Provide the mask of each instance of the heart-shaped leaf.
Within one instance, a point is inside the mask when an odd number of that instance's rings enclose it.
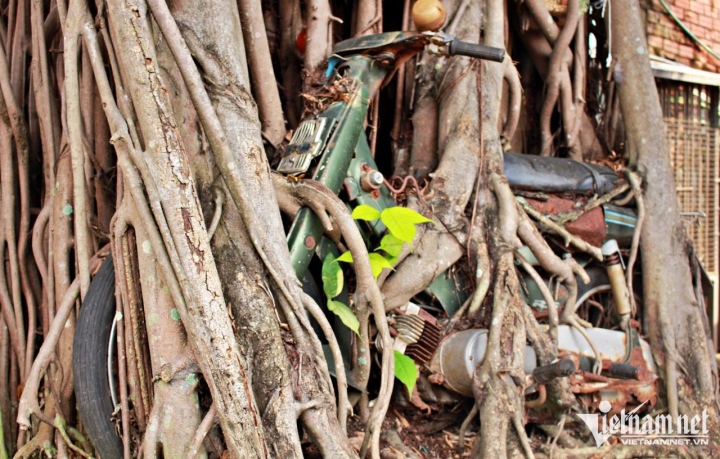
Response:
[[[393,269],[391,264],[386,258],[381,255],[377,253],[370,253],[369,256],[371,268],[374,276],[376,280],[382,271],[382,270],[386,268]]]
[[[335,261],[339,262],[343,262],[352,263],[353,259],[352,255],[350,251],[345,252],[335,259]]]
[[[381,217],[380,211],[373,207],[365,204],[361,204],[353,209],[352,218],[358,220],[364,220],[371,221],[376,220]]]
[[[403,207],[393,207],[383,210],[380,217],[382,222],[386,225],[392,235],[402,241],[410,243],[415,236],[416,232],[415,224],[418,224],[433,221],[410,209]]]
[[[411,396],[418,376],[418,371],[414,361],[409,357],[396,350],[394,352],[394,371],[395,377],[403,383],[407,387],[409,395]]]
[[[346,305],[340,302],[332,300],[329,300],[327,304],[329,310],[338,316],[345,325],[359,336],[359,321],[357,317],[353,311]]]
[[[393,257],[398,257],[402,251],[404,242],[393,235],[394,234],[389,233],[382,237],[379,248],[384,251],[390,256]]]
[[[342,270],[339,264],[334,262],[336,258],[329,252],[323,261],[322,272],[323,289],[327,298],[331,299],[340,294],[343,288],[344,278]]]

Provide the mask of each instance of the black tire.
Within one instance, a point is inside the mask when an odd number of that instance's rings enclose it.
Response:
[[[115,298],[115,277],[113,259],[109,256],[105,261],[89,286],[85,300],[82,305],[77,321],[73,350],[73,367],[74,387],[80,416],[98,455],[103,459],[123,459],[123,445],[115,430],[115,426],[111,418],[114,409],[110,393],[107,368],[108,344],[113,321],[116,313]]]

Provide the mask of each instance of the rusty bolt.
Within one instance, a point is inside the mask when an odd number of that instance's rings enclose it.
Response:
[[[378,189],[383,185],[384,179],[383,174],[376,170],[370,169],[369,168],[363,172],[361,178],[361,186],[365,192],[371,192]]]
[[[316,244],[315,239],[311,236],[307,236],[304,242],[307,248],[312,249],[314,248]]]

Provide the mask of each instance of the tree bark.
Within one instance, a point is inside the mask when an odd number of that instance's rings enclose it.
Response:
[[[331,17],[331,8],[328,0],[308,0],[306,7],[306,13],[307,41],[304,59],[305,69],[309,77],[314,77],[315,73],[319,71],[319,66],[331,52],[332,48]]]
[[[249,240],[270,276],[270,285],[290,330],[299,355],[311,356],[323,353],[319,341],[309,324],[300,299],[302,294],[290,261],[284,232],[270,177],[268,164],[262,148],[259,124],[254,104],[247,87],[247,79],[239,72],[236,54],[232,48],[223,45],[238,32],[239,25],[233,20],[213,23],[219,12],[228,10],[228,3],[223,0],[205,4],[207,8],[200,11],[181,8],[179,3],[175,12],[179,29],[175,29],[172,20],[162,10],[162,3],[152,0],[153,11],[167,39],[207,136],[228,195],[242,218]],[[284,426],[292,425],[289,412],[300,414],[301,419],[323,454],[338,457],[346,457],[354,455],[337,419],[333,389],[325,362],[312,358],[304,361],[296,382],[295,405],[272,407],[269,414],[283,420]],[[205,85],[201,85],[200,74],[190,62],[190,53],[202,69]],[[287,441],[297,437],[286,428],[277,428]],[[296,411],[310,400],[321,400],[311,408]],[[235,280],[232,285],[237,285],[238,270],[243,268],[232,266],[231,273]],[[281,380],[283,397],[288,397],[287,380]],[[277,329],[263,338],[279,340]],[[288,451],[298,447],[289,442]],[[184,44],[180,38],[179,31],[183,32]],[[267,327],[273,320],[265,318]]]
[[[620,1],[614,0],[610,3],[612,10],[613,56],[615,60],[615,80],[618,85],[622,114],[626,129],[630,162],[643,177],[643,197],[646,213],[641,235],[644,305],[650,339],[656,358],[662,364],[670,414],[675,417],[679,414],[695,415],[704,409],[716,413],[715,396],[717,373],[710,337],[706,336],[703,321],[704,312],[695,296],[689,262],[691,254],[690,244],[680,218],[673,172],[669,157],[663,122],[663,116],[655,83],[650,66],[639,0]],[[711,431],[716,430],[717,415],[711,415],[712,423]]]
[[[153,373],[153,409],[149,414],[143,442],[144,457],[149,459],[157,457],[158,445],[162,445],[161,449],[164,457],[184,457],[192,439],[201,421],[201,415],[197,387],[201,375],[190,346],[187,346],[187,337],[171,294],[152,249],[152,244],[141,225],[136,225],[135,230],[137,245],[129,249],[137,253],[139,278],[129,280],[139,286],[142,279],[142,302]],[[204,459],[206,455],[204,450],[192,459]]]
[[[185,301],[185,305],[178,305],[181,313],[185,312],[184,324],[201,368],[208,380],[231,457],[266,457],[267,453],[260,416],[250,386],[247,364],[235,340],[229,318],[216,265],[212,255],[203,218],[181,138],[175,123],[166,85],[159,76],[157,59],[144,3],[108,4],[110,25],[125,83],[134,106],[145,143],[146,153],[143,157],[154,176],[143,176],[144,181],[154,182],[159,194],[162,214],[155,214],[156,220],[166,219],[173,238],[164,242],[169,251],[177,250],[179,265],[174,267],[179,279]]]

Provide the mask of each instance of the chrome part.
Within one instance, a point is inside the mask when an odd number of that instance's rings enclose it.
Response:
[[[284,151],[283,156],[277,168],[278,172],[286,174],[299,174],[307,172],[313,159],[321,153],[324,146],[326,134],[331,126],[327,118],[321,118],[306,120],[295,130],[290,142]]]
[[[417,315],[403,315],[395,317],[395,327],[398,332],[398,338],[409,344],[417,343],[421,336],[425,325],[425,321]]]
[[[383,174],[376,170],[370,169],[362,173],[361,180],[361,185],[363,190],[367,192],[371,192],[380,188],[384,182],[384,178]]]
[[[422,307],[413,303],[409,303],[398,310],[399,314],[394,315],[390,322],[396,337],[393,344],[393,349],[410,357],[418,364],[425,364],[431,359],[441,340],[442,330],[434,317],[422,309]],[[378,351],[383,352],[382,343],[378,334],[375,340],[375,344]]]
[[[118,406],[119,402],[118,402],[113,373],[113,358],[115,353],[116,341],[118,314],[116,313],[112,323],[111,331],[108,343],[107,364],[107,373],[112,402],[114,408]]]
[[[610,284],[612,288],[613,297],[615,305],[615,309],[621,321],[622,328],[626,328],[632,309],[629,292],[627,286],[623,267],[618,245],[616,241],[611,239],[604,243],[602,247],[602,252]]]

